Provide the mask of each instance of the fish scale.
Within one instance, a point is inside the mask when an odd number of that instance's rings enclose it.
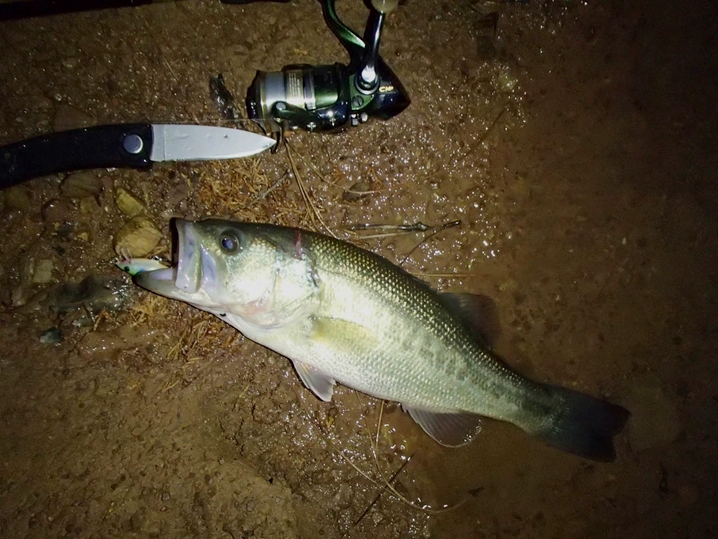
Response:
[[[429,332],[434,342],[446,348],[445,354],[430,367],[459,381],[468,379],[488,390],[488,376],[480,374],[480,369],[487,369],[495,376],[500,376],[505,384],[525,385],[529,381],[512,372],[485,350],[480,349],[475,339],[468,334],[462,323],[449,313],[438,299],[438,295],[425,284],[399,267],[372,253],[358,248],[351,244],[337,241],[326,236],[307,234],[308,249],[317,253],[315,264],[320,275],[330,274],[334,280],[346,279],[346,283],[334,284],[348,289],[364,284],[365,297],[376,294],[385,301],[400,319],[406,317],[418,321],[414,325],[414,332]],[[466,403],[456,402],[456,409],[466,409]],[[332,317],[331,306],[325,314]],[[410,377],[416,377],[416,371],[412,369]],[[412,365],[409,363],[396,361],[397,364]],[[415,356],[413,349],[408,355]],[[413,367],[421,358],[417,357]]]
[[[151,291],[186,302],[217,315],[255,341],[289,358],[305,385],[324,401],[331,399],[336,381],[378,398],[398,401],[430,436],[443,445],[456,446],[469,442],[477,431],[478,419],[483,416],[507,421],[565,451],[596,460],[607,461],[616,457],[612,437],[621,430],[629,414],[622,407],[569,389],[532,381],[509,368],[485,345],[477,330],[475,297],[467,294],[441,294],[383,257],[341,240],[304,230],[273,225],[211,219],[197,222],[176,220],[178,267],[138,273],[135,282]]]

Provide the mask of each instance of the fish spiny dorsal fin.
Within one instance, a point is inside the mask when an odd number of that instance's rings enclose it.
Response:
[[[501,333],[501,327],[497,308],[495,303],[489,296],[466,293],[440,293],[439,296],[445,307],[457,316],[472,333],[476,334],[479,341],[490,348],[494,346]]]

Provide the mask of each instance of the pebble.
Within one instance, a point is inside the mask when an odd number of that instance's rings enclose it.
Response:
[[[80,213],[84,215],[90,215],[96,212],[100,207],[97,198],[91,197],[85,197],[80,199],[80,203],[79,205],[80,209]]]
[[[46,284],[52,282],[52,273],[54,266],[53,260],[49,259],[36,259],[32,280],[32,284]]]
[[[46,330],[40,335],[39,339],[41,343],[46,344],[56,344],[62,342],[64,337],[61,330],[57,327],[53,327]]]
[[[60,187],[61,194],[65,197],[72,198],[94,197],[99,196],[102,190],[102,184],[99,178],[91,171],[82,171],[70,175],[63,181]]]
[[[63,58],[61,61],[62,66],[69,70],[75,70],[78,65],[80,61],[78,57],[74,56],[72,57]]]
[[[122,187],[118,187],[115,192],[115,202],[119,210],[126,215],[130,217],[134,217],[144,211],[145,205],[139,200]]]
[[[145,257],[150,254],[157,245],[162,237],[160,230],[154,224],[149,218],[136,216],[124,224],[116,233],[114,237],[113,246],[116,253],[121,256],[129,256],[137,258]]]
[[[143,510],[137,510],[130,518],[129,523],[129,527],[130,531],[135,532],[141,532],[145,524],[147,519]]]
[[[166,199],[166,206],[171,208],[175,208],[189,196],[190,192],[189,185],[185,182],[183,182],[171,188],[167,195]]]
[[[525,174],[517,173],[511,183],[510,191],[513,198],[516,203],[523,204],[531,198],[531,186]]]
[[[29,257],[22,264],[20,271],[20,279],[18,284],[11,294],[11,305],[14,307],[19,307],[25,305],[29,300],[31,295],[33,274],[35,265],[33,257]]]
[[[44,220],[48,222],[63,222],[71,220],[70,217],[72,213],[73,209],[71,205],[67,200],[54,198],[50,200],[43,205],[41,214]]]

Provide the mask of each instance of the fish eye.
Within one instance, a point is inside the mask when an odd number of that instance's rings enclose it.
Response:
[[[231,233],[225,231],[220,237],[219,244],[222,251],[227,254],[235,254],[241,250],[241,245],[238,238]]]

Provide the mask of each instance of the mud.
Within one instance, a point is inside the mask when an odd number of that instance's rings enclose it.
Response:
[[[410,108],[389,122],[374,122],[337,134],[293,133],[283,150],[243,161],[157,164],[150,172],[100,169],[73,181],[57,174],[0,192],[0,534],[4,537],[324,537],[328,538],[411,537],[712,537],[716,535],[717,300],[716,63],[715,7],[709,2],[505,2],[408,0],[390,15],[380,50],[413,99]],[[286,359],[269,352],[208,315],[135,289],[119,311],[53,311],[41,299],[58,286],[88,278],[127,279],[114,266],[113,238],[130,217],[118,208],[118,193],[130,193],[139,203],[132,206],[164,233],[153,254],[169,255],[169,218],[217,215],[309,227],[350,239],[386,256],[440,289],[484,293],[496,300],[503,328],[495,349],[512,365],[530,376],[609,398],[634,412],[626,431],[618,437],[615,463],[596,464],[546,447],[513,427],[486,420],[480,439],[462,449],[439,448],[397,407],[339,387],[332,403],[322,403],[303,387]],[[320,6],[311,0],[232,6],[215,1],[187,1],[0,23],[0,145],[56,129],[99,123],[150,121],[225,124],[209,96],[209,78],[220,73],[240,101],[256,70],[275,70],[292,63],[323,64],[346,61],[345,52],[322,22]],[[346,231],[345,226],[362,223],[445,223],[462,222],[435,235],[416,233],[377,239]],[[367,11],[360,1],[339,0],[339,13],[353,28],[362,29]]]

